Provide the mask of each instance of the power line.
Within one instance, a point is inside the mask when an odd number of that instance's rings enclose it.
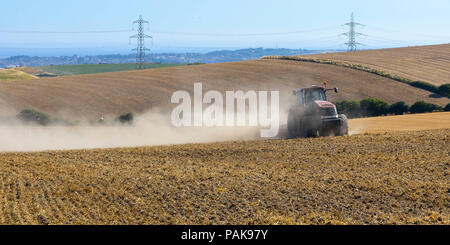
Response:
[[[337,28],[335,27],[317,28],[315,29],[299,30],[283,32],[261,33],[211,33],[189,32],[182,32],[170,31],[160,30],[152,32],[158,34],[175,35],[186,36],[209,36],[213,37],[222,36],[241,37],[252,36],[268,36],[287,35],[291,35],[330,30]],[[133,30],[109,30],[87,31],[42,31],[20,30],[0,30],[0,33],[23,34],[78,34],[115,33],[121,33],[130,32]]]
[[[368,38],[363,39],[365,40],[377,42],[382,42],[392,44],[398,44],[405,45],[410,44],[406,41],[396,40],[383,38],[381,37],[372,37]]]
[[[222,37],[241,37],[264,36],[271,36],[292,35],[315,32],[325,31],[334,29],[339,26],[331,27],[312,29],[281,32],[265,33],[211,33],[189,32],[183,32],[169,31],[163,30],[153,31],[154,34],[174,35],[183,36],[199,36]],[[104,30],[82,31],[46,31],[24,30],[0,30],[0,33],[11,34],[95,34],[118,33],[129,33],[133,31],[131,30],[120,29],[122,30]],[[449,36],[434,35],[406,32],[402,30],[391,30],[375,26],[363,25],[372,30],[377,31],[385,33],[389,33],[402,34],[415,37],[431,38],[435,39],[437,38],[446,39],[450,38]],[[351,23],[348,23],[341,26],[349,25]]]
[[[336,28],[335,25],[334,27],[320,28],[315,29],[299,30],[283,32],[261,33],[208,33],[188,32],[184,32],[162,31],[155,31],[154,33],[173,35],[198,36],[202,36],[221,37],[225,37],[229,36],[234,37],[260,36],[268,36],[289,35],[301,34],[305,33],[323,31],[334,29]]]
[[[341,34],[348,37],[348,42],[344,44],[348,45],[347,46],[347,51],[356,51],[358,45],[364,45],[362,44],[357,42],[356,39],[357,36],[362,36],[360,35],[366,36],[365,34],[357,32],[356,30],[356,26],[363,26],[363,25],[354,21],[354,15],[352,12],[351,15],[350,22],[345,24],[345,25],[349,26],[349,31],[345,33]]]
[[[131,30],[110,30],[90,31],[37,31],[17,30],[0,30],[0,33],[22,34],[93,34],[112,33],[120,33],[131,32]]]
[[[338,26],[329,26],[321,28],[299,30],[280,32],[254,33],[212,33],[190,32],[183,32],[160,30],[151,32],[155,34],[183,36],[217,37],[228,37],[243,38],[248,37],[250,38],[289,35],[299,35],[307,33],[317,33],[313,35],[304,35],[296,41],[302,43],[308,42],[321,43],[339,41],[333,36],[320,37],[320,32],[326,33],[330,30],[337,29]],[[340,35],[346,36],[349,39],[345,43],[348,51],[356,51],[359,45],[364,45],[356,41],[356,38],[361,36],[365,42],[369,41],[373,42],[397,44],[411,44],[410,42],[406,41],[388,39],[384,38],[379,35],[371,35],[371,38],[364,38],[365,34],[357,32],[356,29],[359,26],[366,26],[354,21],[354,16],[352,12],[350,22],[340,26],[348,26],[349,31]],[[96,34],[119,33],[129,33],[133,30],[118,29],[116,30],[98,30],[74,31],[30,30],[0,30],[0,33],[13,34],[37,34],[41,35],[48,34],[60,35],[81,34]],[[144,43],[144,38],[152,38],[143,33],[144,26],[142,26],[142,40],[139,39],[139,33],[130,37],[133,38],[137,38],[138,44],[137,48],[132,50],[137,51],[136,61],[139,68],[144,61],[146,48],[145,45],[140,46],[140,42]],[[402,31],[387,30],[387,29],[368,25],[369,31],[373,30],[386,33],[402,33],[417,36],[427,37],[431,38],[431,35],[413,33],[409,33]],[[147,24],[149,23],[146,21],[142,20],[142,25]],[[132,23],[135,24],[139,24],[139,20]],[[142,48],[142,52],[138,51]],[[440,38],[444,38],[442,35]]]
[[[450,38],[450,36],[445,36],[430,34],[432,35],[428,34],[414,33],[402,30],[394,30],[382,28],[375,26],[369,25],[371,26],[367,26],[371,29],[379,32],[391,34],[400,34],[407,35],[413,37],[417,37],[432,38],[434,39],[439,38],[446,39]]]
[[[144,24],[149,24],[149,22],[145,20],[143,20],[142,15],[140,15],[138,20],[134,21],[133,24],[138,24],[138,33],[132,36],[129,37],[132,38],[136,38],[137,40],[137,47],[132,51],[137,51],[136,57],[136,61],[137,69],[144,69],[143,65],[145,60],[145,52],[150,50],[145,47],[145,38],[152,38],[152,37],[145,34],[144,33]]]

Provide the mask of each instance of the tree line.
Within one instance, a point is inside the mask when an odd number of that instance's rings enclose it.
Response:
[[[404,101],[397,102],[393,104],[389,104],[382,100],[374,98],[367,98],[360,101],[355,101],[345,100],[335,103],[339,113],[344,114],[349,118],[370,117],[388,115],[401,115],[409,113],[414,114],[419,113],[423,113],[439,111],[450,111],[450,103],[444,107],[434,104],[423,101],[416,101],[413,105],[409,106]]]

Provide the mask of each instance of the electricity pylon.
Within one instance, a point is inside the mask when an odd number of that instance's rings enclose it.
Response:
[[[356,29],[357,26],[365,26],[361,24],[354,21],[354,15],[355,14],[351,13],[351,17],[350,22],[345,24],[345,25],[349,26],[349,31],[345,33],[341,34],[348,37],[348,42],[344,44],[348,45],[347,46],[347,51],[356,51],[358,45],[364,45],[356,41],[356,37],[359,36],[366,36],[365,34],[357,32]]]
[[[136,60],[136,68],[138,69],[142,69],[144,68],[145,56],[145,52],[150,50],[145,47],[145,38],[152,38],[152,37],[145,34],[144,33],[144,24],[149,24],[149,22],[145,20],[143,20],[142,15],[140,15],[138,20],[137,20],[133,22],[133,26],[134,28],[134,24],[138,24],[138,33],[132,36],[129,37],[132,38],[136,38],[137,40],[137,47],[132,51],[137,51]]]

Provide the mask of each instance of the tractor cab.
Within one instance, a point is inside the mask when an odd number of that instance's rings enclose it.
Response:
[[[315,101],[328,101],[327,97],[326,92],[330,90],[334,90],[337,94],[338,88],[331,89],[327,89],[326,87],[327,81],[325,81],[323,87],[318,86],[314,85],[309,88],[302,88],[298,90],[294,91],[294,95],[297,95],[297,100],[298,105],[303,105],[301,106],[307,107],[313,105]]]
[[[295,91],[296,96],[297,94],[298,105],[309,106],[316,101],[327,101],[327,97],[325,91],[323,87],[313,86],[310,88],[304,88],[300,89],[297,91]]]

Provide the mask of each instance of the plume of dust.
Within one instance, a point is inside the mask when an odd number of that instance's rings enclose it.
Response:
[[[368,126],[366,120],[362,119],[350,119],[349,122],[349,135],[363,134],[363,133],[367,132]]]
[[[360,134],[362,132],[362,128],[349,128],[349,133],[347,133],[351,136],[352,135]]]
[[[174,127],[170,121],[170,112],[163,112],[156,108],[135,117],[133,125],[125,126],[118,123],[104,126],[93,126],[86,122],[75,126],[36,126],[26,125],[19,121],[10,119],[4,120],[0,119],[0,152],[11,151],[36,151],[104,148],[148,146],[193,143],[202,143],[213,142],[260,139],[260,127],[182,127],[178,128]],[[279,135],[275,138],[285,138],[287,135],[287,113],[289,109],[295,102],[295,96],[281,96],[279,116],[280,121]],[[292,94],[292,90],[281,91],[282,94]]]
[[[16,121],[12,124],[8,124],[0,125],[0,151],[30,151],[59,150],[101,148],[128,147],[178,144],[191,143],[198,143],[243,140],[250,140],[259,139],[260,132],[258,127],[185,127],[175,128],[170,121],[170,115],[156,110],[151,110],[135,118],[133,125],[127,126],[117,124],[104,126],[93,126],[86,123],[75,126],[33,126],[21,124]]]

